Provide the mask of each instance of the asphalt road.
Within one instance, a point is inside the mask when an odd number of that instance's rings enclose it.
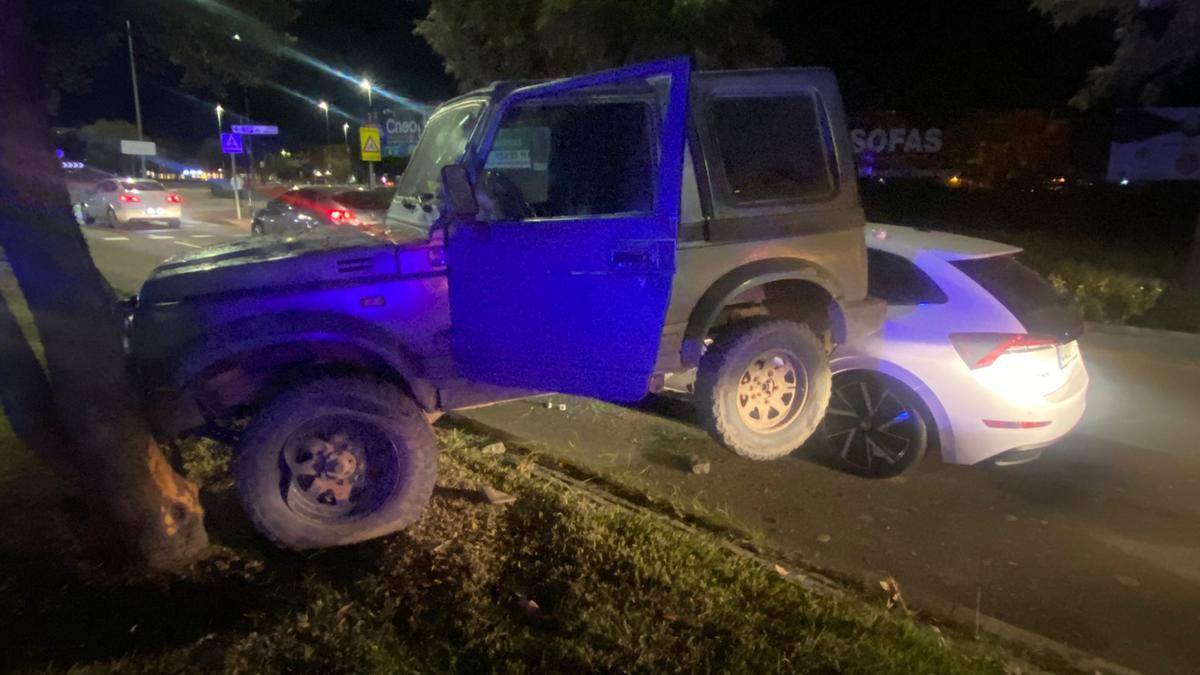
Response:
[[[248,213],[244,210],[242,221],[236,221],[233,200],[212,197],[207,189],[186,188],[177,190],[184,200],[182,222],[179,229],[157,229],[151,226],[111,229],[95,226],[83,227],[84,233],[97,266],[115,288],[126,293],[135,293],[153,268],[170,257],[209,246],[246,237],[249,233]]]
[[[810,449],[776,462],[756,463],[736,458],[709,440],[692,422],[690,409],[679,401],[653,399],[633,409],[570,397],[519,401],[468,412],[471,418],[525,439],[543,450],[703,512],[720,515],[762,535],[766,543],[840,574],[895,577],[903,588],[943,602],[978,607],[985,613],[1136,669],[1154,673],[1194,673],[1200,666],[1200,492],[1200,337],[1093,331],[1084,339],[1084,356],[1092,376],[1089,410],[1080,428],[1036,463],[1010,468],[947,466],[933,456],[909,475],[883,482],[860,479],[826,467]],[[233,222],[232,202],[186,191],[184,221],[181,230],[84,230],[98,265],[115,286],[132,293],[157,262],[192,249],[247,236],[248,224]],[[713,469],[709,475],[692,475],[689,456],[708,458]]]
[[[690,409],[680,401],[652,399],[632,409],[564,396],[514,402],[467,412],[468,417],[530,441],[541,450],[697,510],[726,518],[761,535],[767,544],[840,574],[877,580],[892,575],[902,586],[942,603],[976,607],[988,614],[1131,668],[1154,673],[1196,673],[1200,667],[1200,421],[1200,337],[1093,331],[1084,340],[1083,353],[1092,376],[1089,410],[1080,428],[1037,462],[1011,468],[950,466],[933,456],[909,475],[881,482],[858,478],[824,466],[813,448],[769,464],[745,461],[721,449],[693,424]],[[692,454],[711,461],[710,475],[692,475],[689,459]]]

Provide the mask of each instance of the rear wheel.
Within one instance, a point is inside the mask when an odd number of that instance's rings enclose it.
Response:
[[[252,422],[238,448],[235,471],[240,499],[251,521],[260,532],[280,546],[300,550],[352,544],[397,531],[416,521],[428,504],[436,478],[437,444],[428,421],[414,401],[397,387],[375,380],[352,377],[318,379],[291,391],[271,402]]]
[[[695,387],[697,407],[701,423],[715,439],[740,456],[757,460],[769,460],[788,455],[805,442],[818,426],[828,403],[831,377],[826,353],[820,340],[806,326],[790,321],[771,320],[740,326],[726,332],[704,355],[698,369]]]
[[[264,229],[262,223],[258,220],[253,220],[251,228],[251,234],[253,235],[260,236],[264,234]]]
[[[181,219],[168,219],[167,222],[167,227],[171,229],[179,229],[181,225]]]
[[[927,450],[928,431],[916,394],[906,386],[892,378],[868,371],[851,371],[834,377],[833,391],[822,429],[830,457],[840,468],[866,477],[885,478],[898,475],[920,462]]]
[[[109,229],[114,229],[118,226],[119,222],[115,213],[115,211],[111,208],[109,208],[106,213],[106,217],[105,224]]]

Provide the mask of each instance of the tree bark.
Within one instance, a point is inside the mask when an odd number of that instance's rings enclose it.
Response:
[[[120,554],[151,569],[172,569],[188,562],[208,545],[196,487],[172,470],[150,433],[125,363],[120,325],[112,294],[93,262],[81,232],[72,215],[60,168],[54,155],[43,99],[40,64],[37,60],[24,1],[0,0],[0,165],[0,241],[32,315],[43,346],[46,368],[43,372],[14,320],[10,304],[0,308],[0,360],[0,400],[22,442],[80,488],[98,519],[111,523]]]
[[[1190,257],[1186,267],[1183,282],[1185,288],[1191,292],[1200,293],[1200,212],[1198,212]]]

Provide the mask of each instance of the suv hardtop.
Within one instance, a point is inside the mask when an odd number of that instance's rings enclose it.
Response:
[[[787,69],[692,73],[687,59],[677,58],[550,82],[500,83],[446,102],[431,115],[380,232],[334,229],[232,243],[166,262],[144,284],[131,321],[131,350],[164,434],[197,431],[236,439],[235,471],[243,504],[258,529],[284,547],[307,548],[350,543],[402,528],[417,518],[432,492],[437,448],[428,422],[439,413],[549,390],[625,402],[668,389],[691,393],[707,431],[739,455],[764,460],[789,454],[809,437],[824,415],[830,392],[828,356],[834,345],[879,328],[884,304],[867,298],[863,219],[837,82],[827,69]]]

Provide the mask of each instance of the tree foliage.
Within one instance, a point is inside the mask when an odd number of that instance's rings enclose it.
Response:
[[[456,78],[465,90],[496,79],[561,76],[673,55],[690,54],[701,68],[734,68],[777,64],[783,57],[782,46],[760,26],[761,17],[773,0],[510,0],[501,3],[490,0],[433,0],[428,14],[415,29],[445,61],[447,72]]]
[[[1106,101],[1134,97],[1139,104],[1153,105],[1182,84],[1184,76],[1200,62],[1200,3],[1196,0],[1033,0],[1031,7],[1050,16],[1057,26],[1068,26],[1096,16],[1112,17],[1116,25],[1114,35],[1117,45],[1112,63],[1096,67],[1090,73],[1084,86],[1071,102],[1074,106],[1087,109]]]
[[[125,120],[102,119],[80,128],[76,134],[84,144],[85,159],[90,166],[110,171],[119,171],[122,167],[123,156],[121,152],[120,143],[122,139],[136,139],[138,135],[136,126]]]

